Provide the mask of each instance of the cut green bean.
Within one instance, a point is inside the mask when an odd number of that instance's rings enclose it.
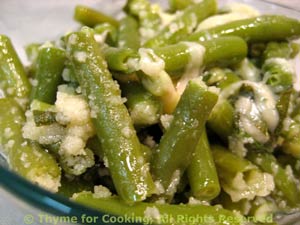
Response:
[[[222,25],[203,31],[194,33],[187,38],[184,38],[180,40],[195,41],[202,41],[221,36],[232,35],[241,37],[248,42],[258,42],[281,41],[286,40],[291,38],[295,38],[299,37],[300,33],[300,23],[298,20],[290,18],[285,16],[275,15],[264,15],[255,18],[251,18],[232,22]]]
[[[30,84],[29,82],[23,66],[9,38],[4,35],[0,35],[0,88],[4,93],[6,97],[12,97],[16,99],[24,109],[26,106],[27,98],[30,92]]]
[[[22,135],[22,127],[25,122],[24,112],[13,99],[5,98],[0,100],[0,147],[1,145],[7,158],[8,162],[11,169],[32,182],[53,192],[57,192],[60,185],[60,180],[61,172],[59,167],[54,158],[37,144],[24,139]]]
[[[67,53],[70,59],[75,72],[75,75],[89,104],[94,115],[93,120],[103,151],[117,191],[121,198],[128,202],[141,201],[154,192],[154,185],[141,151],[141,147],[127,110],[122,101],[120,90],[118,86],[113,79],[101,54],[100,48],[94,39],[92,34],[86,29],[82,29],[82,31],[70,34],[66,39],[67,45]],[[79,54],[86,57],[78,57]]]
[[[116,27],[119,25],[118,21],[116,20],[112,17],[104,14],[100,12],[85,6],[81,5],[77,5],[75,9],[74,15],[74,19],[86,26],[93,27],[99,24],[104,23],[108,23]]]
[[[293,81],[295,74],[290,63],[287,60],[279,58],[273,58],[275,59],[270,59],[265,62],[262,68],[264,74],[264,78],[263,78],[266,84],[270,86],[275,93],[279,93],[285,91],[286,91],[293,87]]]
[[[290,89],[293,85],[293,81],[295,74],[291,64],[288,60],[290,59],[293,54],[292,46],[285,42],[279,43],[270,42],[267,46],[264,52],[263,57],[264,62],[262,68],[264,75],[264,82],[269,85],[270,85],[274,92],[279,93]]]
[[[215,206],[197,205],[186,205],[182,204],[178,205],[163,204],[147,203],[143,202],[132,205],[124,204],[118,197],[98,198],[93,197],[94,194],[90,192],[84,192],[73,195],[73,200],[85,205],[111,214],[122,216],[134,215],[133,216],[129,223],[155,224],[174,225],[180,225],[188,223],[189,225],[204,224],[213,222],[216,225],[235,225],[242,224],[243,218],[244,217],[236,215],[230,211]]]
[[[190,164],[187,170],[189,181],[191,188],[192,195],[201,200],[211,200],[215,198],[220,192],[220,186],[217,173],[214,162],[211,152],[210,146],[208,141],[206,131],[204,130],[197,145]]]
[[[64,68],[66,56],[65,55],[65,51],[61,49],[54,47],[42,47],[39,51],[36,64],[36,68],[35,81],[36,83],[33,87],[31,93],[31,100],[38,100],[47,103],[52,104],[55,102],[57,89],[58,85],[62,82],[62,73]]]
[[[118,71],[124,72],[128,74],[132,72],[135,72],[129,67],[128,63],[128,60],[131,58],[135,58],[137,57],[137,53],[132,49],[128,48],[120,48],[108,47],[104,47],[102,50],[103,53],[108,65],[109,69],[113,70]]]
[[[192,33],[197,26],[199,22],[211,15],[215,14],[217,9],[217,4],[215,0],[204,0],[196,4],[193,4],[184,10],[182,14],[163,29],[154,37],[150,39],[145,43],[144,47],[154,47],[163,46],[169,44],[174,44],[181,40],[186,39],[188,35]]]
[[[211,111],[217,100],[217,95],[209,90],[208,91],[206,85],[199,80],[190,81],[181,98],[174,112],[174,118],[171,123],[169,128],[163,136],[155,153],[152,160],[152,170],[154,178],[162,184],[166,191],[166,195],[173,195],[172,191],[176,191],[176,183],[180,178],[186,168],[187,168],[202,132],[204,128],[204,125]]]
[[[261,169],[273,175],[275,184],[279,191],[281,191],[283,195],[287,201],[291,206],[294,206],[299,205],[300,201],[300,194],[298,189],[297,188],[296,181],[292,174],[291,174],[286,170],[279,165],[276,158],[272,155],[268,153],[257,153],[253,151],[250,152],[249,151],[247,157],[254,163],[258,165]]]

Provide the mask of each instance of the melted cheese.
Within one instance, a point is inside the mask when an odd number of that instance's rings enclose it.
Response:
[[[145,88],[154,95],[160,97],[164,105],[164,111],[167,113],[172,113],[179,100],[179,96],[175,88],[172,80],[165,70],[164,71],[165,64],[164,60],[157,56],[152,49],[142,48],[139,50],[140,60],[136,63],[131,63],[138,69],[144,72],[145,76],[142,77],[142,82]]]
[[[256,140],[261,143],[266,143],[269,139],[268,135],[267,137],[258,127],[257,128],[253,122],[253,119],[260,119],[259,116],[260,118],[259,112],[256,106],[250,98],[245,97],[241,97],[235,102],[235,107],[240,116],[240,125],[245,132],[247,133]]]
[[[199,24],[196,30],[197,31],[201,31],[228,23],[233,21],[240,20],[252,17],[254,16],[242,13],[237,12],[233,12],[231,13],[218,15],[212,16],[206,19]]]
[[[256,82],[258,82],[260,79],[260,70],[256,68],[253,64],[252,65],[246,57],[242,62],[240,62],[238,67],[236,71],[236,72],[242,79],[251,81]]]
[[[179,94],[181,95],[184,91],[187,85],[190,80],[199,76],[201,67],[202,66],[205,53],[205,47],[199,44],[192,42],[183,42],[187,47],[187,51],[189,52],[190,56],[190,60],[183,75],[177,83],[176,87]]]
[[[262,83],[258,83],[249,81],[240,81],[235,83],[224,89],[221,93],[220,98],[222,99],[226,99],[237,92],[238,92],[242,85],[247,85],[252,87],[254,95],[255,101],[255,103],[258,109],[261,114],[262,118],[266,123],[269,129],[269,130],[273,132],[277,126],[279,122],[279,114],[276,107],[276,101],[275,96],[268,86]]]

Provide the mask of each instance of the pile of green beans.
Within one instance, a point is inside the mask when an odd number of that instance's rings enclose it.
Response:
[[[25,49],[30,63],[27,69],[23,66],[9,38],[0,33],[0,153],[6,158],[11,169],[33,183],[89,207],[120,217],[132,216],[129,223],[160,224],[206,224],[235,225],[248,223],[255,224],[277,224],[273,216],[278,212],[288,213],[300,209],[300,92],[297,88],[297,76],[292,61],[299,58],[299,44],[295,40],[300,38],[300,20],[280,15],[256,15],[241,19],[234,17],[229,22],[223,21],[219,24],[211,24],[208,29],[197,29],[202,22],[208,23],[211,16],[234,13],[219,8],[216,0],[169,0],[168,10],[148,0],[127,0],[123,10],[123,17],[116,19],[108,13],[80,5],[75,8],[74,19],[83,26],[50,42],[29,44]],[[243,9],[254,10],[244,5]]]

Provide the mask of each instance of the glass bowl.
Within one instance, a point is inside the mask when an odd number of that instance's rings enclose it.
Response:
[[[16,174],[8,170],[5,159],[0,155],[0,225],[20,225],[24,224],[28,225],[49,224],[74,224],[83,222],[83,216],[85,215],[86,224],[93,224],[94,220],[98,224],[109,224],[105,219],[105,214],[78,204],[73,202],[62,196],[48,192],[32,184]],[[118,15],[124,3],[123,0],[114,1],[102,0],[49,0],[45,1],[33,0],[21,1],[23,0],[0,0],[0,33],[8,35],[11,39],[21,58],[24,64],[27,63],[23,46],[32,42],[40,42],[58,38],[62,33],[75,29],[79,25],[72,20],[73,12],[75,5],[80,4],[86,5],[101,9],[101,11],[114,15]],[[300,19],[300,11],[285,7],[272,3],[260,0],[219,0],[221,5],[232,2],[239,2],[246,3],[255,7],[263,13],[276,14],[281,14]],[[278,220],[280,225],[300,225],[300,213],[296,213],[289,215],[282,215]],[[165,5],[167,5],[167,0],[155,0]]]

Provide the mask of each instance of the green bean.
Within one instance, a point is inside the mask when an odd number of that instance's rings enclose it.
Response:
[[[228,142],[228,137],[233,133],[234,129],[234,109],[230,102],[227,100],[220,100],[216,105],[213,110],[208,120],[208,127],[216,133],[223,141]]]
[[[294,206],[299,205],[300,199],[300,194],[295,181],[292,174],[288,173],[285,169],[280,166],[274,156],[268,153],[257,153],[253,151],[249,152],[248,153],[247,158],[257,165],[263,170],[273,175],[275,184],[279,191],[281,191],[287,202],[292,206]]]
[[[207,137],[206,131],[204,130],[197,145],[190,164],[187,170],[189,181],[191,188],[192,195],[198,199],[205,200],[211,200],[215,198],[220,192],[220,187],[217,173],[209,144]]]
[[[186,205],[182,204],[178,205],[160,204],[142,202],[132,205],[124,204],[118,197],[100,198],[95,198],[91,192],[84,192],[73,195],[73,199],[77,202],[104,212],[116,215],[123,217],[133,215],[129,223],[134,223],[136,222],[144,224],[162,224],[169,225],[173,224],[178,225],[187,224],[191,225],[212,223],[216,225],[223,225],[228,224],[235,225],[242,224],[243,218],[238,216],[227,210],[215,206],[197,205]]]
[[[147,47],[155,47],[162,46],[170,44],[174,44],[181,40],[186,39],[188,35],[192,33],[197,26],[199,22],[211,15],[216,13],[217,4],[215,0],[204,0],[196,4],[193,4],[186,8],[180,16],[174,20],[167,26],[160,31],[157,35],[147,41],[144,46]]]
[[[9,163],[11,169],[34,183],[54,192],[57,192],[60,182],[61,171],[54,158],[37,144],[25,140],[22,135],[22,127],[25,122],[24,112],[13,99],[5,98],[0,100],[0,145],[3,149]]]
[[[204,59],[204,63],[206,67],[221,66],[225,67],[239,62],[244,58],[246,57],[247,53],[247,46],[245,42],[241,39],[237,37],[232,36],[228,36],[227,38],[224,37],[215,39],[210,41],[201,42],[200,44],[203,44],[206,49],[206,51]],[[232,58],[229,57],[231,56]]]
[[[151,148],[143,144],[141,144],[141,146],[142,152],[146,161],[146,162],[150,163],[150,162],[152,158],[153,152]]]
[[[238,37],[224,37],[198,43],[206,48],[203,63],[206,67],[212,67],[216,65],[221,66],[226,66],[234,64],[240,61],[247,56],[247,45],[243,40]],[[165,67],[166,71],[175,71],[184,69],[188,64],[192,56],[188,44],[184,43],[180,43],[159,48],[154,48],[154,52],[165,61]]]
[[[233,202],[237,202],[243,199],[253,200],[255,196],[267,196],[273,191],[274,187],[273,177],[269,174],[261,172],[257,167],[248,160],[244,158],[240,157],[226,149],[221,146],[213,145],[211,147],[220,180],[221,185],[224,191],[229,194]]]
[[[55,102],[56,96],[57,86],[61,83],[62,79],[62,74],[64,67],[66,57],[65,55],[65,51],[61,49],[54,47],[44,47],[39,50],[36,66],[35,80],[37,84],[33,86],[31,93],[31,100],[35,99],[47,103],[52,104]]]
[[[211,111],[217,100],[217,95],[209,90],[208,91],[206,85],[199,80],[191,80],[189,83],[180,99],[174,113],[174,118],[171,123],[169,128],[162,137],[157,150],[152,159],[152,170],[154,178],[162,184],[166,191],[166,195],[172,195],[172,189],[176,189],[176,180],[180,179],[184,171],[188,166],[188,164],[191,159],[197,143],[203,131],[205,123]]]
[[[140,83],[136,82],[129,82],[125,83],[121,83],[122,95],[127,98],[126,104],[133,122],[136,126],[140,127],[152,125],[158,123],[162,110],[162,106],[160,101],[143,87]]]
[[[287,39],[299,37],[300,33],[300,23],[298,20],[278,15],[264,15],[255,18],[251,18],[232,22],[222,25],[203,31],[194,33],[187,38],[180,39],[190,41],[202,41],[217,37],[226,35],[230,35],[239,36],[244,39],[248,42],[259,42],[280,41],[287,40]]]
[[[20,104],[25,109],[27,98],[30,92],[30,84],[29,82],[22,64],[10,40],[7,36],[1,35],[0,36],[0,89],[4,92],[5,96],[15,98]]]
[[[94,39],[92,33],[86,29],[82,29],[81,31],[70,34],[66,39],[67,45],[67,54],[71,60],[71,63],[74,69],[76,77],[82,89],[83,94],[89,102],[92,112],[94,112],[93,120],[102,148],[104,152],[104,156],[107,160],[111,175],[119,196],[127,202],[143,201],[149,195],[153,193],[154,185],[141,151],[140,144],[133,126],[128,112],[122,101],[119,87],[113,79],[101,54],[100,48]],[[78,57],[79,53],[85,57]]]
[[[120,48],[130,48],[136,50],[140,47],[140,35],[138,29],[138,24],[136,20],[132,17],[131,16],[127,16],[120,20],[120,25],[118,31],[118,35],[117,46]]]
[[[77,5],[75,9],[74,15],[74,19],[86,26],[93,27],[101,23],[108,23],[116,27],[119,25],[118,21],[117,21],[112,17],[104,14],[100,12],[85,6],[81,5]]]
[[[215,65],[222,66],[226,66],[234,64],[242,60],[247,54],[247,45],[241,38],[237,37],[223,37],[212,40],[198,43],[203,46],[206,50],[204,55],[203,64],[207,67],[212,67]],[[157,56],[164,60],[165,64],[165,70],[169,72],[171,76],[175,76],[173,72],[181,71],[187,67],[190,62],[192,57],[193,57],[192,53],[193,49],[189,46],[193,46],[193,43],[185,42],[181,42],[176,44],[163,47],[154,48],[153,50]],[[108,65],[110,69],[127,73],[133,72],[134,69],[130,68],[128,64],[128,60],[130,57],[134,58],[139,56],[132,51],[133,50],[115,49],[109,48],[103,51],[108,62]]]

